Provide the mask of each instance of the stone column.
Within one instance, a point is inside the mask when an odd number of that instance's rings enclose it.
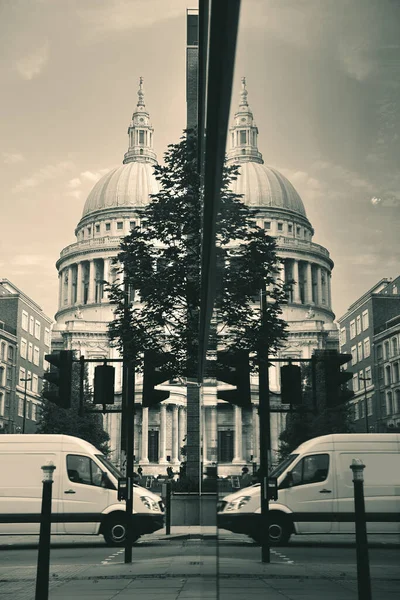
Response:
[[[331,300],[331,274],[329,270],[327,268],[326,272],[327,290],[327,302],[328,306],[331,310],[332,307]]]
[[[306,303],[309,304],[313,304],[312,285],[312,265],[309,261],[306,264],[306,284],[305,288],[306,294],[305,293]]]
[[[294,281],[293,294],[293,300],[296,304],[301,302],[300,290],[299,277],[299,261],[295,259],[293,261],[293,277]]]
[[[216,462],[218,457],[218,452],[217,454],[218,446],[218,438],[217,415],[217,406],[212,406],[210,409],[210,460]]]
[[[166,462],[166,412],[167,408],[165,404],[160,404],[160,435],[159,458],[159,463]]]
[[[279,278],[283,285],[285,282],[285,261],[283,260],[282,259],[279,263]]]
[[[234,445],[234,452],[233,463],[239,463],[243,462],[242,449],[242,411],[241,407],[235,405],[234,408],[235,432]]]
[[[253,462],[259,462],[259,423],[258,406],[254,405],[252,407],[252,435],[253,457]]]
[[[67,294],[67,302],[68,306],[71,306],[72,304],[72,289],[73,291],[72,284],[72,275],[73,271],[72,266],[69,266],[68,269],[68,275]]]
[[[322,268],[319,266],[317,266],[317,303],[320,307],[322,304]]]
[[[94,301],[95,278],[94,260],[90,260],[89,263],[89,277],[88,298],[88,303],[93,303]]]
[[[180,452],[179,447],[179,416],[178,414],[179,408],[177,405],[173,405],[172,410],[172,454],[171,459],[173,464],[179,464],[179,456]]]
[[[110,269],[110,259],[108,258],[104,258],[103,261],[103,280],[109,283]],[[109,298],[109,296],[105,289],[105,288],[107,284],[105,282],[103,285],[103,295],[102,302],[108,302]]]
[[[179,415],[178,419],[179,429],[179,454],[181,448],[184,444],[184,439],[186,431],[186,419],[185,408],[181,406],[180,408],[179,406]]]
[[[63,305],[63,272],[61,269],[59,272],[59,309],[61,309]]]
[[[142,432],[141,445],[140,462],[144,464],[149,463],[148,452],[148,407],[142,407]]]
[[[78,262],[77,265],[77,290],[76,303],[81,305],[82,301],[82,295],[83,283],[82,279],[83,275],[82,270],[82,262]]]

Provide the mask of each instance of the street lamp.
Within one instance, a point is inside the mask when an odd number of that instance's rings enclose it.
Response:
[[[371,381],[371,377],[359,377],[359,380],[364,382],[364,395],[365,415],[365,419],[366,431],[368,434],[369,430],[368,413],[367,394],[366,381]]]
[[[20,378],[20,381],[24,381],[25,382],[24,391],[24,398],[23,417],[22,432],[24,435],[25,431],[26,415],[27,393],[27,383],[28,381],[32,381],[32,377],[27,377],[25,378]]]

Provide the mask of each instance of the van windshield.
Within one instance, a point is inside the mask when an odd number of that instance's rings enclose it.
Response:
[[[104,455],[100,454],[96,454],[96,458],[111,472],[116,479],[122,478],[122,474],[116,466],[107,459]]]
[[[269,476],[272,477],[278,478],[286,469],[299,455],[297,454],[291,454],[285,459],[274,469],[270,472]]]

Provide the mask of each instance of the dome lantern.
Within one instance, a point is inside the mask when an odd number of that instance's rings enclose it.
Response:
[[[138,95],[138,101],[136,109],[132,116],[132,120],[128,129],[129,143],[128,151],[125,153],[123,163],[126,164],[132,162],[145,162],[155,164],[157,163],[156,155],[153,149],[153,134],[154,130],[151,124],[149,114],[146,108],[144,100],[143,82],[143,78],[140,76]]]
[[[253,115],[247,100],[248,92],[246,88],[246,80],[244,76],[241,81],[242,85],[240,96],[239,108],[234,117],[234,125],[229,129],[230,149],[227,153],[228,164],[236,163],[253,162],[263,164],[262,154],[258,150],[257,143],[258,133],[258,129],[254,120]]]

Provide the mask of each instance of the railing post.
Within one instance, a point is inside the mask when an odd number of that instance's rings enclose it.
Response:
[[[352,463],[350,466],[353,472],[354,495],[355,517],[356,544],[357,564],[358,596],[359,600],[372,600],[371,592],[370,573],[368,547],[365,512],[364,491],[364,484],[363,471],[365,466],[360,459],[353,459]]]
[[[56,467],[51,462],[42,466],[43,474],[43,480],[42,501],[40,527],[39,543],[37,569],[35,600],[48,600],[49,574],[50,552],[51,530],[51,511],[52,495],[53,473]]]

